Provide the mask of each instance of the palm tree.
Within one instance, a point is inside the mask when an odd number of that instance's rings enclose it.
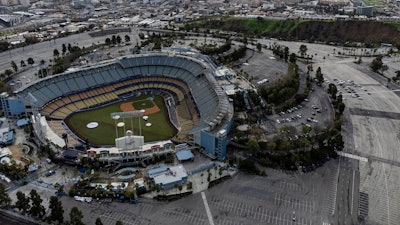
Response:
[[[223,170],[223,168],[221,167],[219,167],[219,177],[221,178]]]

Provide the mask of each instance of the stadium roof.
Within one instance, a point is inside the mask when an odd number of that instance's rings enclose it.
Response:
[[[189,160],[190,159],[194,157],[193,153],[189,150],[183,150],[178,152],[177,151],[176,155],[179,161]]]

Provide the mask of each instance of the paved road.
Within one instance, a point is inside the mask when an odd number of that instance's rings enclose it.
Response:
[[[358,209],[357,207],[359,179],[359,172],[356,170],[354,170],[354,166],[357,162],[353,159],[346,158],[344,157],[340,157],[340,162],[337,191],[336,205],[335,216],[337,220],[337,224],[341,225],[352,224],[358,224],[357,217]]]

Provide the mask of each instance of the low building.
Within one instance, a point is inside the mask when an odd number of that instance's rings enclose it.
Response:
[[[158,185],[162,188],[170,188],[174,187],[175,184],[183,184],[187,182],[188,176],[187,172],[184,167],[180,164],[175,166],[169,167],[162,167],[150,170],[146,173],[149,178],[157,185]]]
[[[0,145],[11,145],[14,141],[14,134],[12,130],[11,130],[8,127],[0,129]]]
[[[0,148],[0,159],[4,157],[11,157],[12,154],[9,148],[5,147],[4,148]]]
[[[193,153],[189,150],[181,150],[183,151],[178,151],[176,154],[178,161],[181,162],[192,160],[194,159],[194,157]]]

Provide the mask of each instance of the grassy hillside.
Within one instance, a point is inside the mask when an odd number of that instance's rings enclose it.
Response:
[[[215,29],[223,31],[231,31],[248,35],[246,36],[271,37],[287,40],[305,40],[323,42],[333,42],[341,44],[358,43],[364,43],[367,45],[378,45],[383,42],[390,43],[400,47],[400,25],[397,23],[386,23],[374,21],[318,21],[296,20],[271,20],[260,18],[243,18],[221,17],[214,17],[186,24],[184,29],[188,30]]]
[[[364,43],[368,45],[379,44],[383,42],[386,43],[391,43],[400,47],[400,33],[396,26],[392,24],[373,21],[337,21],[328,23],[321,21],[310,21],[310,22],[299,24],[291,33],[291,37],[292,37],[298,40],[303,40],[318,41],[343,43],[350,42],[357,42]]]
[[[245,34],[252,35],[259,35],[263,36],[267,35],[276,36],[287,34],[289,32],[299,24],[305,22],[300,20],[268,20],[260,18],[256,19],[241,18],[227,17],[213,17],[207,19],[189,23],[185,25],[185,30],[196,29],[215,29],[223,31],[232,31]]]

